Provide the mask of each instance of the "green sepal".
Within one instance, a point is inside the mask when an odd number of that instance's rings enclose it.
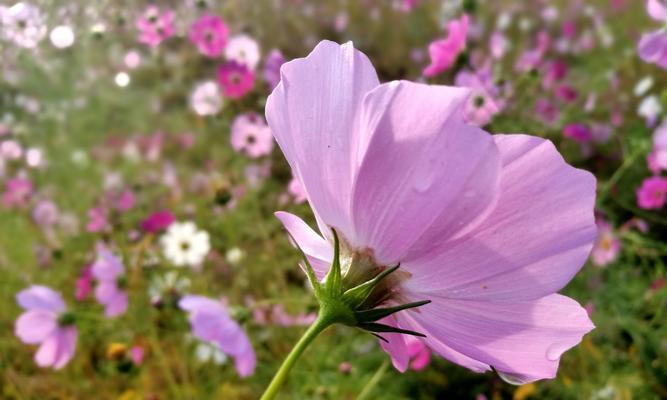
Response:
[[[288,234],[294,244],[298,250],[303,260],[305,267],[305,271],[309,281],[318,299],[321,295],[322,290],[322,286],[318,281],[313,268],[308,259],[304,251],[303,251],[298,243],[288,231]]]
[[[387,276],[397,270],[401,266],[398,263],[397,265],[386,269],[373,278],[357,286],[347,290],[343,295],[343,299],[354,309],[360,306],[368,297],[376,286]]]
[[[370,323],[361,323],[357,325],[357,327],[372,332],[377,332],[398,333],[405,334],[422,337],[426,337],[426,335],[415,331],[398,328],[383,324],[379,323],[372,322]]]
[[[334,253],[333,262],[329,271],[325,279],[325,288],[328,293],[333,296],[338,297],[342,294],[342,275],[340,261],[340,244],[338,236],[336,230],[332,228],[334,239]]]
[[[431,300],[425,300],[421,301],[408,303],[392,307],[382,308],[378,308],[360,311],[355,311],[355,316],[359,323],[374,322],[400,311],[408,309],[422,306],[426,304],[431,303]]]

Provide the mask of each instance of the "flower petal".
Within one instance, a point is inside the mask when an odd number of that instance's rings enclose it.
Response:
[[[507,302],[493,302],[432,298],[433,302],[419,308],[419,313],[409,313],[411,317],[423,327],[428,338],[432,337],[458,352],[477,361],[493,366],[497,370],[507,375],[522,376],[523,382],[555,377],[561,355],[567,350],[578,344],[584,335],[594,328],[585,310],[575,301],[558,293],[535,300]]]
[[[372,135],[355,184],[352,209],[357,237],[350,240],[359,246],[372,248],[379,262],[388,264],[428,252],[434,245],[472,229],[493,205],[496,199],[500,161],[496,147],[491,136],[480,129],[463,123],[462,109],[469,94],[469,89],[427,85],[401,81],[381,85],[365,97],[362,124]]]
[[[313,268],[318,279],[322,280],[326,275],[333,259],[333,247],[313,230],[300,218],[292,214],[285,212],[275,212],[276,217],[281,220],[285,228],[307,256]]]
[[[380,344],[383,350],[390,355],[394,367],[400,372],[404,372],[407,370],[410,359],[409,358],[408,348],[406,342],[406,335],[397,333],[381,333],[380,335],[387,340],[387,342],[380,340]],[[396,320],[392,315],[379,321],[381,323],[394,327],[398,327]]]
[[[59,330],[58,335],[58,353],[53,366],[54,369],[61,369],[72,359],[75,353],[78,333],[76,328],[72,327],[68,327]]]
[[[266,117],[276,139],[295,175],[301,183],[322,229],[326,225],[335,227],[347,235],[351,232],[349,205],[352,184],[358,165],[359,143],[363,142],[364,132],[358,129],[359,114],[363,96],[379,84],[374,68],[366,56],[354,48],[351,42],[341,45],[328,41],[321,41],[307,57],[288,62],[281,67],[281,81],[267,100]]]
[[[46,310],[58,313],[64,311],[66,307],[64,302],[60,294],[49,287],[38,285],[34,285],[26,289],[25,289],[18,293],[16,297],[19,305],[25,309],[30,310]]]
[[[535,299],[558,291],[568,283],[586,261],[597,232],[593,212],[595,197],[595,179],[590,173],[568,166],[550,141],[525,135],[496,135],[495,140],[501,153],[503,165],[499,200],[495,209],[475,230],[466,236],[442,245],[441,253],[436,256],[429,255],[404,264],[404,268],[413,275],[404,285],[405,290],[420,294],[419,299],[428,298],[432,294],[450,298],[481,300],[504,300]]]
[[[17,320],[15,326],[15,334],[20,340],[27,344],[35,344],[44,341],[53,331],[57,326],[57,316],[53,312],[38,310],[31,310],[22,314]]]
[[[663,22],[667,22],[667,7],[664,3],[659,0],[648,0],[646,6],[648,14],[654,19]]]

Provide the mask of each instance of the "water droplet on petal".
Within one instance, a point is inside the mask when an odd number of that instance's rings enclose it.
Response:
[[[501,379],[507,383],[514,385],[522,385],[531,381],[531,379],[525,375],[504,373],[500,371],[496,371],[498,375]]]
[[[570,347],[568,343],[562,342],[558,343],[555,343],[549,346],[546,351],[546,358],[550,361],[557,361],[566,350]]]
[[[416,191],[420,192],[424,192],[428,190],[431,186],[433,182],[433,173],[429,173],[422,176],[417,177],[413,185],[413,187]]]

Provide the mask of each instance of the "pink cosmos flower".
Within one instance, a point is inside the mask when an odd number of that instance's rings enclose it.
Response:
[[[580,143],[586,143],[592,140],[592,134],[590,129],[587,125],[580,123],[572,123],[567,125],[563,129],[563,136],[574,140]]]
[[[25,178],[20,177],[16,177],[7,180],[5,184],[5,191],[2,196],[2,204],[7,207],[17,207],[21,208],[26,207],[34,189],[31,181]]]
[[[581,341],[583,335],[595,328],[578,302],[556,293],[568,283],[586,261],[596,234],[594,217],[595,179],[590,173],[568,166],[549,140],[523,135],[492,135],[463,121],[462,110],[469,93],[467,89],[397,81],[381,84],[368,58],[349,43],[341,45],[324,40],[306,57],[283,64],[281,82],[267,100],[266,118],[293,172],[303,186],[320,228],[321,237],[298,217],[281,211],[276,214],[308,257],[319,280],[324,278],[333,259],[331,227],[336,229],[341,240],[343,282],[358,274],[370,276],[400,262],[400,267],[369,306],[393,305],[430,299],[431,303],[390,316],[381,322],[427,335],[421,339],[433,352],[479,373],[493,368],[512,382],[527,382],[555,376],[561,354]],[[389,333],[383,346],[399,370],[405,371],[410,359],[405,335]]]
[[[295,204],[300,204],[307,200],[307,196],[305,192],[298,179],[297,180],[294,176],[290,181],[288,185],[288,193],[293,197]]]
[[[46,227],[54,225],[58,220],[59,213],[57,207],[55,203],[49,200],[40,200],[35,206],[32,211],[32,217],[35,222],[42,227]]]
[[[175,16],[173,11],[168,9],[163,10],[154,5],[149,5],[142,15],[137,19],[135,24],[140,33],[138,38],[139,42],[146,44],[154,48],[158,46],[163,41],[175,34],[174,18]]]
[[[118,211],[123,212],[127,211],[134,207],[135,203],[135,198],[134,194],[131,189],[124,189],[115,199],[115,207]]]
[[[142,346],[138,345],[136,345],[131,348],[129,352],[130,358],[135,365],[138,366],[142,364],[145,356],[145,350]]]
[[[638,51],[641,59],[646,62],[657,64],[663,69],[667,69],[667,33],[664,28],[642,35],[638,45]],[[648,14],[654,19],[662,23],[667,23],[667,5],[659,0],[648,0],[646,4]]]
[[[461,52],[465,49],[467,32],[469,23],[469,17],[465,13],[460,19],[456,20],[450,21],[447,28],[448,33],[446,38],[432,42],[429,46],[429,54],[432,62],[423,70],[423,75],[427,77],[433,77],[450,68],[454,63]]]
[[[168,211],[157,211],[148,216],[141,224],[141,227],[144,232],[151,233],[155,234],[168,228],[176,219],[172,213]]]
[[[179,307],[189,313],[189,319],[194,336],[211,343],[216,346],[224,353],[235,358],[235,367],[240,376],[245,377],[253,375],[256,364],[256,356],[253,348],[247,336],[239,324],[231,318],[225,305],[219,301],[202,296],[194,295],[189,295],[182,298],[179,302]]]
[[[497,92],[497,88],[490,82],[492,78],[489,71],[480,71],[473,73],[466,70],[461,70],[457,75],[455,79],[456,86],[466,87],[472,89],[471,94],[466,102],[464,115],[466,122],[479,126],[487,125],[492,119],[501,109],[501,103],[492,97],[492,93]]]
[[[598,235],[591,254],[591,258],[594,265],[600,267],[605,266],[614,261],[617,257],[621,247],[621,243],[612,226],[609,222],[600,218],[597,221]]]
[[[99,206],[93,208],[88,211],[88,222],[86,226],[86,231],[92,233],[101,232],[109,228],[108,213],[108,209],[103,206]]]
[[[268,85],[270,90],[273,90],[280,80],[280,67],[286,62],[285,58],[281,52],[277,49],[273,49],[268,54],[264,65],[263,76]]]
[[[59,293],[45,286],[35,285],[18,293],[16,297],[18,304],[27,311],[20,315],[15,324],[15,334],[23,343],[40,345],[35,357],[35,361],[39,367],[51,367],[57,370],[63,368],[72,358],[75,352],[77,337],[77,329],[74,325],[74,320],[71,314],[67,313],[65,303]]]
[[[637,200],[638,206],[644,209],[661,209],[665,204],[667,200],[667,178],[658,176],[654,176],[644,180],[641,186],[637,191]]]
[[[653,148],[651,153],[653,160],[652,159],[653,165],[652,171],[657,174],[662,170],[667,170],[667,119],[662,124],[657,127],[653,134]]]
[[[491,36],[489,40],[490,51],[493,58],[500,59],[504,56],[508,49],[508,40],[502,32],[496,31]]]
[[[270,129],[262,117],[254,112],[250,112],[237,116],[234,120],[231,127],[231,145],[235,151],[245,153],[251,158],[256,158],[270,154],[273,148],[273,137]]]
[[[92,275],[97,281],[97,285],[95,289],[95,296],[99,303],[105,306],[105,317],[112,318],[124,314],[128,306],[128,297],[127,293],[124,289],[125,284],[124,267],[120,259],[103,245],[99,245],[97,251],[97,258],[91,268]]]
[[[525,51],[519,58],[514,68],[519,72],[525,72],[535,68],[539,67],[543,60],[544,56],[551,46],[551,38],[547,31],[539,31],[536,36],[536,46],[533,48]]]
[[[93,288],[93,277],[91,269],[91,265],[84,267],[76,281],[75,286],[75,298],[77,301],[81,301],[85,299],[92,292]]]
[[[221,85],[224,96],[233,99],[240,99],[253,89],[255,77],[254,72],[244,65],[233,61],[229,61],[218,68],[218,80],[220,85]]]
[[[206,56],[212,58],[220,56],[223,52],[227,43],[229,32],[229,28],[221,17],[214,15],[204,14],[192,24],[189,34],[190,41],[196,45],[201,53]]]

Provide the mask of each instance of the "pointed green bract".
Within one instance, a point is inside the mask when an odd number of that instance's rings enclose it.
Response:
[[[355,316],[358,322],[362,323],[371,322],[377,321],[385,317],[393,314],[400,311],[421,306],[432,302],[429,300],[417,301],[419,302],[408,303],[392,307],[382,308],[378,308],[366,310],[358,311],[355,312]]]
[[[387,276],[399,268],[400,264],[386,269],[373,278],[357,286],[346,291],[343,296],[345,301],[353,308],[361,306],[371,293],[376,286]]]
[[[336,230],[332,228],[332,232],[334,237],[334,255],[333,262],[325,281],[325,286],[330,295],[334,295],[337,296],[341,294],[343,290],[342,285],[342,275],[340,263],[340,244],[338,236]]]
[[[360,328],[372,332],[398,333],[411,335],[413,336],[426,337],[426,335],[415,331],[403,329],[383,324],[379,323],[372,322],[370,323],[361,323],[357,325]]]

